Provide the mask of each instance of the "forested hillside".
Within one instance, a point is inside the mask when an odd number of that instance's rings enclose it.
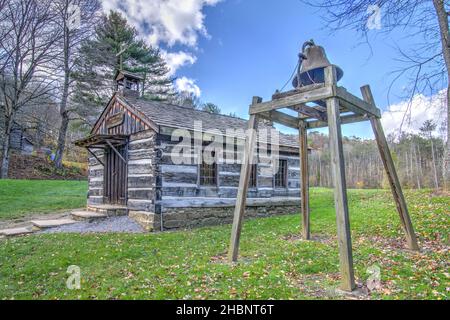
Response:
[[[443,166],[444,144],[442,138],[430,137],[426,127],[422,127],[421,134],[402,133],[400,136],[388,135],[389,142],[400,180],[403,186],[410,188],[443,188]],[[374,140],[366,140],[356,137],[344,137],[344,152],[346,164],[347,185],[351,188],[388,188],[388,182],[385,176],[383,167],[376,144]],[[313,149],[310,156],[310,182],[312,186],[332,187],[330,161],[330,155],[328,145],[328,136],[318,132],[309,133],[310,145]]]

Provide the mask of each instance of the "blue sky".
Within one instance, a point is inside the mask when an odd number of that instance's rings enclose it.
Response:
[[[376,30],[371,31],[372,56],[368,45],[357,45],[360,41],[357,34],[350,30],[342,30],[335,34],[330,33],[316,9],[306,6],[298,0],[286,0],[280,1],[270,0],[169,0],[170,6],[161,1],[154,0],[150,8],[138,0],[125,0],[129,8],[126,13],[130,20],[138,27],[144,21],[152,23],[158,26],[152,34],[144,35],[170,55],[186,58],[173,67],[175,76],[188,80],[200,89],[202,101],[215,103],[226,113],[235,112],[239,117],[247,118],[249,104],[253,95],[261,96],[267,101],[276,89],[280,89],[291,75],[297,62],[297,55],[303,42],[312,38],[316,43],[325,47],[329,59],[344,70],[344,78],[339,83],[358,96],[360,86],[370,84],[378,106],[385,111],[388,107],[387,92],[390,82],[389,72],[398,66],[394,59],[397,53],[394,46],[398,45],[404,48],[412,47],[417,39],[411,38],[405,39],[400,32],[391,34],[387,37],[378,35]],[[344,134],[349,136],[354,135],[364,138],[373,138],[368,122],[344,126]],[[391,104],[401,103],[402,87],[407,84],[405,79],[401,79],[391,92],[390,100]],[[107,2],[106,9],[114,8],[116,0]],[[150,13],[145,14],[146,7]],[[286,89],[291,89],[290,83]]]

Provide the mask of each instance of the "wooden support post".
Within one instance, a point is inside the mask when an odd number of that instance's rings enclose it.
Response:
[[[117,155],[126,165],[127,162],[118,151],[111,143],[110,141],[106,140],[107,143],[110,147]]]
[[[370,119],[377,143],[383,164],[385,169],[400,218],[402,226],[406,235],[408,246],[411,250],[419,250],[418,243],[410,217],[406,203],[395,167],[383,129],[380,119],[371,115]],[[371,90],[369,86],[365,86],[360,88],[365,101],[375,107],[375,102]]]
[[[228,257],[230,262],[236,262],[238,257],[240,236],[242,227],[242,223],[246,205],[246,200],[250,176],[251,166],[257,141],[257,123],[259,116],[252,114],[249,119],[248,126],[249,132],[246,140],[243,158],[242,160],[239,186],[236,203],[230,242],[229,255]],[[262,102],[262,98],[254,96],[252,106]]]
[[[334,186],[334,195],[337,226],[337,232],[340,262],[341,280],[341,288],[346,291],[353,291],[355,287],[350,227],[346,185],[344,161],[340,117],[339,100],[336,98],[330,98],[326,100],[328,117],[332,174]],[[327,85],[333,85],[337,82],[335,67],[331,66],[325,69],[325,80]]]
[[[307,122],[300,120],[299,123],[299,144],[300,146],[299,151],[300,163],[301,185],[301,201],[302,223],[302,235],[304,240],[310,240],[310,219],[309,196],[309,181],[308,158],[307,131]]]
[[[88,148],[87,147],[87,151],[100,163],[103,167],[105,167],[104,163],[100,160],[94,152]]]

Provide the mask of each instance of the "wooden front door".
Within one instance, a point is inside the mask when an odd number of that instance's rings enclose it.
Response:
[[[106,154],[104,190],[105,203],[112,204],[126,205],[127,195],[127,163],[123,160],[127,160],[127,146],[119,146],[114,148],[118,151],[116,153],[111,147],[106,149]]]

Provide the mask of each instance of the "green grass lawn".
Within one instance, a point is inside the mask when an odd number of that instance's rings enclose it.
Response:
[[[50,213],[62,210],[84,207],[86,205],[87,181],[76,181],[18,180],[0,180],[0,220],[6,220],[18,218],[31,214],[40,213]]]
[[[315,241],[298,240],[300,217],[295,215],[245,221],[241,240],[240,263],[232,266],[226,263],[224,257],[228,246],[231,226],[219,226],[188,231],[153,234],[70,235],[66,234],[38,235],[3,240],[0,244],[0,299],[202,299],[301,299],[335,299],[334,290],[339,284],[338,254],[335,235],[335,222],[332,190],[313,189],[311,193],[312,220],[311,225]],[[404,251],[404,243],[398,217],[389,192],[377,190],[349,190],[349,197],[356,278],[363,283],[369,278],[368,268],[377,264],[381,269],[382,288],[369,296],[373,299],[448,299],[449,278],[449,263],[448,242],[450,197],[433,196],[427,191],[407,191],[406,195],[422,249],[420,253]],[[81,289],[72,290],[66,289],[67,269],[71,264],[81,267]]]

